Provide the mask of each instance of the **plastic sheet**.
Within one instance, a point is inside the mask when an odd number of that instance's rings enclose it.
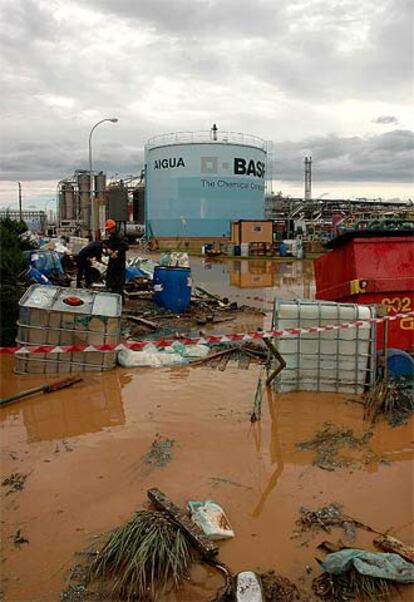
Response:
[[[160,257],[159,264],[160,266],[171,267],[178,267],[189,268],[190,266],[188,254],[183,252],[170,252],[168,253],[162,253]]]
[[[33,267],[48,278],[51,274],[64,274],[60,257],[56,251],[46,250],[47,251],[39,250],[35,250],[33,251],[26,251],[23,253],[27,267]]]
[[[130,282],[136,279],[137,278],[147,278],[148,274],[142,270],[142,269],[137,266],[130,266],[126,267],[125,272],[126,282]]]
[[[192,359],[206,357],[209,352],[209,348],[205,345],[191,345],[185,346],[175,342],[173,345],[162,350],[151,344],[145,346],[142,351],[134,351],[127,349],[119,350],[117,355],[118,363],[123,367],[129,368],[136,367],[151,367],[156,368],[173,366],[186,364]]]
[[[414,564],[408,562],[397,554],[387,553],[377,553],[356,549],[345,549],[328,555],[324,562],[320,563],[322,567],[327,573],[340,574],[347,572],[353,566],[361,574],[373,577],[392,580],[401,583],[414,583]]]

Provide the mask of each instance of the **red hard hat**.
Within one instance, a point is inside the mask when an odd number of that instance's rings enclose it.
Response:
[[[111,229],[115,227],[116,227],[116,222],[112,219],[107,219],[105,223],[105,228],[106,230]]]

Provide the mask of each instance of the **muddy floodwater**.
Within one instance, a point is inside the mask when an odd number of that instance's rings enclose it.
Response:
[[[275,570],[311,593],[311,581],[320,571],[314,557],[325,557],[316,547],[322,541],[344,539],[343,530],[295,535],[300,507],[314,509],[335,502],[343,506],[345,513],[379,531],[387,532],[410,544],[413,538],[413,437],[412,422],[394,429],[381,421],[375,426],[366,455],[359,449],[358,461],[344,468],[324,470],[314,464],[315,452],[297,447],[297,443],[311,439],[324,423],[351,428],[360,435],[370,428],[363,420],[361,405],[348,395],[308,392],[281,394],[268,392],[264,394],[261,421],[251,425],[250,419],[260,367],[252,363],[247,371],[231,360],[224,371],[201,366],[158,369],[118,369],[102,374],[86,374],[82,383],[57,393],[36,395],[1,409],[1,480],[16,474],[24,475],[16,487],[0,486],[2,539],[1,560],[1,599],[9,601],[58,602],[68,570],[77,562],[75,554],[85,549],[97,534],[119,525],[146,503],[146,490],[156,486],[183,507],[189,499],[213,499],[223,506],[237,536],[220,544],[220,558],[235,572],[247,569]],[[273,296],[311,298],[314,294],[312,264],[308,261],[286,263],[263,260],[241,260],[214,262],[193,259],[192,264],[195,283],[240,302],[270,311]],[[191,581],[169,600],[208,601],[223,582],[215,572],[196,566]],[[47,376],[14,376],[12,357],[1,357],[1,397],[45,383]],[[159,463],[146,461],[155,439],[168,439],[168,459]],[[359,529],[353,547],[364,546],[372,549],[373,534]],[[269,313],[244,326],[249,329],[270,324]],[[413,592],[405,589],[399,599],[410,600]],[[352,456],[355,450],[342,450]]]

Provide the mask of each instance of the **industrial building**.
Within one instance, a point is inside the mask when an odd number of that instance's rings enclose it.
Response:
[[[47,215],[45,211],[39,210],[21,210],[23,211],[15,210],[5,209],[0,211],[0,219],[8,218],[17,221],[24,221],[26,224],[29,230],[42,234],[46,233],[47,229]]]
[[[90,232],[91,228],[91,189],[90,172],[83,170],[77,170],[72,177],[60,181],[58,185],[58,198],[59,202],[58,206],[59,226],[62,231],[75,232],[84,236]],[[106,175],[101,172],[96,175],[92,174],[93,179],[92,186],[92,193],[94,202],[95,220],[95,224],[100,224],[104,223],[106,212]]]
[[[230,237],[230,221],[237,219],[261,219],[264,215],[264,202],[268,180],[267,169],[268,143],[260,138],[239,133],[220,132],[214,124],[211,131],[167,134],[150,139],[145,148],[145,211],[147,236],[161,238]]]
[[[143,177],[132,176],[123,180],[116,180],[108,183],[106,175],[102,172],[93,175],[93,187],[90,191],[90,175],[88,171],[77,170],[72,177],[60,181],[58,186],[59,200],[59,227],[61,232],[76,233],[86,236],[91,232],[91,193],[92,193],[95,216],[94,222],[98,230],[102,231],[105,221],[109,217],[126,226],[132,218],[136,223],[144,224],[144,208]]]

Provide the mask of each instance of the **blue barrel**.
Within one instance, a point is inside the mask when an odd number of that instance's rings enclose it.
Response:
[[[388,371],[390,376],[399,377],[404,377],[414,381],[414,359],[406,352],[400,349],[396,349],[390,348],[387,352],[387,363]]]
[[[154,296],[154,301],[156,305],[177,313],[181,313],[185,311],[189,305],[191,300],[192,285],[190,268],[160,266],[156,266],[154,272],[153,280]]]
[[[285,243],[281,242],[279,245],[279,256],[282,257],[286,257],[287,255],[287,247]]]

